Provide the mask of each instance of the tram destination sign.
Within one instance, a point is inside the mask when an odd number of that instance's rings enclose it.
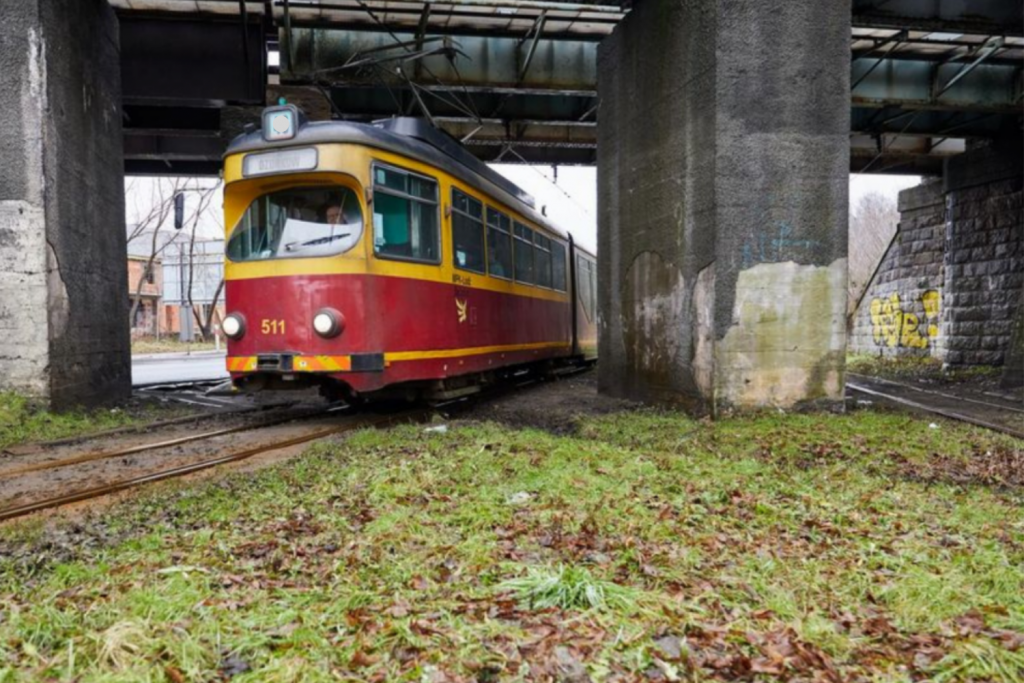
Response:
[[[318,156],[316,148],[302,148],[250,154],[243,159],[243,177],[248,177],[287,172],[314,170],[318,167]]]

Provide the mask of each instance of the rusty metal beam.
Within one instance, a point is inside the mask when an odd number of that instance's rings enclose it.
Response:
[[[994,34],[1024,36],[1024,10],[1019,0],[927,0],[852,0],[853,26],[952,32]]]

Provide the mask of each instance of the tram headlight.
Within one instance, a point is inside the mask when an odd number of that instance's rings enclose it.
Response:
[[[317,312],[312,321],[314,330],[318,335],[324,338],[332,338],[340,334],[344,328],[344,318],[341,313],[331,308],[324,308]]]
[[[237,313],[232,313],[225,317],[222,323],[222,329],[225,335],[231,339],[240,339],[245,334],[245,317]]]

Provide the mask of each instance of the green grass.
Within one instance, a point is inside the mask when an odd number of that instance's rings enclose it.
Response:
[[[213,350],[217,347],[214,341],[203,341],[183,342],[174,336],[166,336],[160,339],[153,337],[145,337],[133,338],[131,342],[131,350],[132,354],[181,353]]]
[[[850,354],[847,358],[847,370],[852,373],[897,380],[923,378],[952,383],[997,378],[1002,374],[1002,368],[993,366],[975,366],[951,368],[944,368],[941,360],[928,356],[910,356],[888,357],[866,354]]]
[[[1019,647],[1011,649],[990,639],[978,638],[971,638],[958,641],[951,651],[938,661],[924,669],[936,683],[948,681],[968,680],[1003,681],[1007,683],[1018,683],[1024,680],[1024,651]]]
[[[610,581],[595,578],[586,567],[560,565],[555,568],[529,568],[527,576],[506,581],[499,585],[499,589],[512,592],[531,609],[559,608],[564,610],[581,609],[631,609],[635,602],[629,589]]]
[[[86,411],[53,412],[22,396],[11,392],[0,392],[0,449],[23,442],[36,441],[48,441],[83,435],[178,416],[190,411],[155,406],[128,410],[120,408],[111,408]]]
[[[977,429],[894,414],[806,415],[764,414],[703,424],[672,413],[637,412],[582,419],[575,437],[457,422],[446,434],[426,433],[421,425],[361,432],[341,442],[320,445],[285,466],[196,486],[165,485],[88,521],[50,528],[31,523],[0,530],[0,681],[323,680],[472,681],[558,680],[585,672],[595,680],[770,680],[1019,681],[1024,644],[1024,499],[1019,489],[948,482],[944,475],[952,463],[1021,444]]]

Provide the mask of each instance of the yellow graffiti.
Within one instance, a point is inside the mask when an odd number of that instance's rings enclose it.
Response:
[[[893,293],[887,298],[877,298],[872,300],[870,307],[873,338],[876,345],[894,348],[898,346],[908,348],[928,348],[932,340],[938,337],[939,332],[938,323],[940,296],[936,290],[927,290],[919,298],[924,313],[926,328],[922,335],[921,320],[916,313],[904,311],[899,293]]]
[[[938,291],[930,290],[921,295],[921,301],[924,309],[925,315],[929,322],[927,331],[928,337],[933,339],[938,337],[939,329],[937,323],[939,314],[940,298]]]

